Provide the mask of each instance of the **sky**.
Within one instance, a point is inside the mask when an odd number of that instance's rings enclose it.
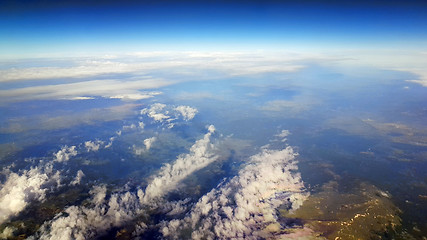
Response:
[[[146,239],[151,235],[182,239],[206,237],[228,239],[246,234],[255,238],[290,237],[283,227],[296,226],[294,235],[321,236],[334,223],[338,232],[340,226],[349,226],[361,234],[378,234],[391,225],[400,226],[400,216],[408,225],[401,229],[420,236],[427,233],[425,195],[427,143],[427,2],[423,1],[186,1],[0,0],[0,239],[26,233],[32,239],[81,239],[126,233]],[[282,222],[288,218],[279,209],[288,211],[302,209],[302,223]],[[355,188],[354,180],[367,182]],[[328,201],[340,209],[328,208]],[[366,214],[359,211],[365,202]],[[366,226],[371,226],[370,231],[359,231]],[[332,222],[321,219],[339,219]]]
[[[427,47],[427,4],[423,1],[360,1],[353,3],[338,1],[275,1],[106,1],[24,1],[1,1],[0,6],[0,57],[5,58],[48,56],[65,54],[74,55],[132,52],[138,51],[201,50],[292,50],[371,49],[408,49],[425,51]]]

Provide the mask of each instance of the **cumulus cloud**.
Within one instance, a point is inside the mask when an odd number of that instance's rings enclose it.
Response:
[[[144,145],[144,147],[138,147],[135,145],[133,145],[133,150],[136,155],[140,155],[144,153],[149,151],[152,145],[157,139],[156,137],[150,137],[152,138],[148,138],[143,141]]]
[[[168,111],[163,111],[167,105],[159,103],[155,103],[150,106],[150,108],[145,108],[141,110],[141,114],[146,114],[153,119],[158,122],[161,122],[165,120],[170,118],[170,116],[165,115],[169,113]]]
[[[238,175],[200,198],[189,214],[183,219],[175,219],[163,224],[161,231],[165,237],[178,239],[184,229],[191,229],[193,239],[221,239],[246,238],[251,239],[270,238],[274,235],[269,231],[274,228],[268,226],[280,226],[276,219],[276,208],[283,204],[287,204],[290,209],[295,209],[299,207],[308,195],[304,188],[302,180],[297,170],[297,163],[294,152],[290,146],[282,150],[274,150],[264,149],[258,154],[251,157],[248,165],[241,170]]]
[[[53,160],[56,162],[67,162],[70,158],[71,157],[76,156],[77,154],[76,146],[70,146],[72,147],[65,146],[63,148],[56,153],[54,155],[55,159]]]
[[[77,185],[80,184],[82,179],[85,175],[82,170],[78,170],[77,174],[73,181],[69,184],[73,185]]]
[[[203,138],[198,140],[190,149],[189,153],[179,156],[174,163],[164,165],[158,174],[150,183],[145,190],[145,195],[143,199],[144,202],[148,202],[158,197],[161,197],[168,192],[174,189],[179,182],[192,173],[205,167],[219,158],[219,156],[215,154],[215,146],[211,141],[211,137],[215,130],[215,126],[211,125],[208,128],[208,133],[205,134]]]
[[[290,131],[286,130],[282,130],[279,134],[275,135],[277,137],[282,139],[282,142],[286,142],[287,140],[287,138],[285,138],[291,134]]]
[[[109,141],[110,139],[110,141],[106,146],[105,144],[105,148],[110,148],[112,145],[115,139],[115,137],[110,137]]]
[[[148,138],[144,140],[144,144],[146,148],[147,152],[151,147],[152,145],[156,140],[158,138],[154,137],[150,137],[152,138]]]
[[[190,120],[194,118],[197,112],[197,109],[189,107],[190,106],[181,106],[183,105],[176,107],[175,110],[179,112],[183,117],[185,121],[186,121]]]
[[[142,109],[139,114],[146,115],[151,118],[156,122],[165,123],[170,128],[174,127],[176,121],[181,117],[183,120],[188,121],[194,118],[198,110],[194,108],[187,106],[182,105],[177,107],[168,106],[165,104],[157,103],[153,103],[150,107]]]
[[[288,130],[283,130],[278,134],[274,136],[276,136],[281,138],[285,138],[290,135],[290,131]]]
[[[37,239],[46,240],[50,239],[77,240],[91,239],[95,237],[106,233],[106,231],[113,227],[121,226],[128,221],[134,218],[140,209],[139,203],[137,195],[129,192],[113,194],[107,199],[107,189],[105,185],[100,186],[94,186],[90,192],[91,196],[91,207],[79,206],[69,206],[64,212],[59,214],[53,219],[44,223],[37,234],[33,239]]]
[[[130,192],[113,193],[109,197],[106,185],[98,185],[93,187],[90,191],[90,204],[83,206],[70,206],[51,220],[44,223],[41,227],[36,235],[31,239],[38,239],[45,240],[49,239],[80,240],[94,238],[106,233],[110,229],[114,227],[119,227],[134,219],[145,210],[142,206],[156,206],[156,202],[152,201],[161,197],[168,192],[174,189],[179,182],[190,174],[206,166],[218,158],[214,153],[215,148],[211,140],[211,135],[216,131],[213,125],[208,127],[208,132],[191,147],[189,153],[178,156],[174,163],[165,165],[149,184],[144,191],[139,188],[136,193]],[[186,205],[189,200],[183,200],[181,201],[167,203],[161,206],[162,210],[170,215],[181,214],[187,209]],[[138,224],[136,231],[140,235],[146,230],[147,226],[142,222]],[[78,173],[76,178],[80,177]],[[80,176],[83,176],[82,171]]]
[[[4,183],[0,183],[0,224],[6,221],[11,217],[15,216],[25,209],[32,201],[45,201],[46,193],[60,186],[61,177],[59,171],[54,171],[52,165],[48,165],[44,166],[34,167],[29,170],[25,170],[18,173],[9,172]]]
[[[8,239],[14,236],[14,234],[13,234],[16,229],[12,227],[5,227],[1,233],[0,234],[0,239]]]
[[[94,151],[98,151],[100,147],[100,146],[104,144],[104,142],[100,140],[96,140],[94,141],[87,141],[84,143],[85,147],[87,150],[87,152]]]

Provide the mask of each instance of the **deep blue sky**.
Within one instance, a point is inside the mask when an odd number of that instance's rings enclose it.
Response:
[[[50,0],[32,1],[1,1],[0,6],[0,51],[2,56],[79,52],[83,53],[98,52],[121,52],[161,50],[225,50],[278,49],[285,50],[289,48],[401,48],[424,49],[427,45],[427,4],[422,1],[376,1],[352,3],[342,3],[342,1],[304,1],[304,4],[290,1],[200,1],[196,2],[168,1],[71,1],[67,2]]]

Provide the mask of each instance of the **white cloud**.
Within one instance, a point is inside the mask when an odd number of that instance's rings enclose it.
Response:
[[[175,188],[179,181],[195,171],[204,167],[218,158],[214,153],[215,148],[210,139],[215,130],[212,125],[208,127],[208,132],[190,148],[190,153],[178,156],[177,160],[171,165],[165,165],[154,178],[144,191],[140,189],[135,193],[128,192],[118,193],[114,193],[109,196],[106,185],[94,186],[90,191],[91,196],[90,203],[84,206],[71,206],[63,210],[65,214],[61,213],[43,224],[33,239],[48,240],[46,239],[80,240],[92,238],[104,234],[110,229],[114,227],[119,227],[134,219],[145,210],[142,206],[155,206],[160,202],[152,200],[160,198],[169,191]],[[183,213],[187,209],[186,205],[189,200],[166,203],[160,205],[161,209],[171,215]],[[134,234],[142,234],[148,227],[140,221]]]
[[[212,69],[226,73],[230,75],[249,75],[261,73],[295,71],[301,67],[291,62],[303,59],[308,57],[301,55],[297,56],[283,53],[276,53],[260,52],[256,53],[232,52],[157,52],[155,55],[157,60],[152,60],[153,53],[147,52],[145,53],[134,53],[124,56],[128,61],[120,61],[124,58],[101,58],[85,59],[74,62],[75,66],[69,67],[56,67],[52,66],[11,68],[0,70],[0,82],[5,82],[21,80],[46,79],[84,78],[107,74],[134,73],[140,75],[145,75],[153,71],[168,69],[176,73],[183,72],[183,69],[191,68],[195,72]]]
[[[104,142],[100,140],[94,140],[96,141],[91,142],[93,141],[87,141],[84,143],[85,147],[87,150],[87,152],[94,151],[98,151],[100,147],[100,146],[104,144]]]
[[[161,79],[145,79],[141,80],[130,80],[126,81],[112,80],[95,80],[72,83],[68,83],[53,85],[45,85],[28,87],[4,90],[0,90],[0,98],[4,103],[18,101],[48,99],[81,99],[82,96],[91,97],[95,96],[109,98],[119,98],[129,100],[135,100],[152,97],[159,94],[159,92],[151,92],[141,93],[139,89],[154,89],[171,84],[171,83]]]
[[[138,147],[135,145],[132,146],[134,154],[137,155],[141,155],[147,151],[145,147]]]
[[[163,110],[166,106],[165,104],[157,103],[150,105],[150,108],[145,108],[141,110],[141,114],[146,114],[153,119],[158,122],[162,122],[165,120],[170,118],[170,116],[165,115],[169,113],[168,111],[163,111]]]
[[[294,60],[300,60],[308,57],[301,55],[296,57],[288,54],[260,52],[254,53],[212,52],[208,53],[184,52],[165,52],[156,54],[156,60],[147,57],[150,53],[137,53],[114,59],[102,58],[76,60],[67,59],[75,65],[71,67],[43,66],[39,67],[28,67],[15,61],[13,65],[18,66],[0,70],[0,82],[13,82],[26,81],[34,85],[29,87],[18,87],[6,90],[0,90],[0,102],[4,103],[38,99],[59,99],[82,100],[91,99],[95,97],[116,98],[127,100],[136,100],[145,99],[156,95],[156,93],[143,93],[138,90],[154,89],[181,82],[199,80],[209,80],[244,75],[251,76],[259,74],[297,71],[304,67],[299,64],[295,64]],[[151,78],[151,76],[165,72],[171,76],[176,76],[173,81]],[[108,74],[121,74],[120,80],[110,79],[99,80],[101,75],[103,79]],[[55,81],[57,85],[47,85],[45,80]]]
[[[105,144],[105,148],[110,148],[112,145],[115,139],[115,137],[110,137],[109,141],[110,139],[110,141],[106,146]]]
[[[17,230],[13,227],[8,227],[8,226],[3,229],[3,230],[0,234],[0,239],[8,239],[14,236],[14,231]]]
[[[290,146],[282,150],[273,150],[263,149],[261,153],[252,156],[247,166],[240,171],[238,175],[228,182],[209,192],[201,198],[184,219],[176,219],[163,224],[162,232],[165,237],[179,239],[179,233],[184,229],[191,229],[193,239],[205,238],[210,239],[223,239],[246,238],[251,239],[272,238],[274,234],[265,229],[269,225],[277,225],[276,208],[283,204],[288,204],[290,208],[295,209],[299,207],[308,195],[304,188],[300,175],[296,172],[297,168],[294,152]],[[279,232],[275,232],[276,237]]]
[[[132,125],[126,125],[121,128],[124,130],[129,130],[136,129],[136,125],[134,124],[130,124]],[[121,132],[120,130],[120,134],[118,133],[119,136],[121,133]]]
[[[150,98],[155,97],[153,96],[158,95],[162,93],[160,92],[153,92],[144,94],[138,93],[133,93],[125,94],[110,96],[110,98],[115,99],[132,100],[138,100]]]
[[[151,118],[156,122],[164,123],[167,124],[168,128],[173,128],[178,120],[181,118],[186,121],[188,121],[194,118],[198,110],[194,108],[187,106],[182,105],[177,107],[169,106],[165,104],[157,103],[153,103],[149,108],[145,108],[140,111],[140,114],[145,114]]]
[[[90,239],[103,234],[113,227],[121,226],[132,219],[138,214],[140,207],[137,195],[129,192],[112,194],[108,199],[106,186],[94,186],[90,192],[92,196],[91,201],[92,207],[78,206],[71,206],[64,210],[65,214],[60,213],[53,219],[44,223],[35,237],[42,240],[54,239],[71,240],[79,240]]]
[[[48,165],[40,167],[34,167],[29,170],[24,170],[19,173],[9,172],[5,182],[0,184],[0,224],[4,222],[13,216],[15,216],[25,209],[30,202],[35,201],[43,201],[48,191],[55,189],[60,186],[61,177],[59,171],[54,171],[52,165]]]
[[[71,157],[76,156],[77,154],[76,146],[70,146],[72,147],[65,146],[63,148],[56,153],[54,155],[55,159],[53,160],[56,162],[67,162],[70,158]]]
[[[82,179],[85,175],[82,170],[78,170],[77,174],[73,181],[69,184],[73,185],[77,185],[80,184]]]
[[[290,131],[288,130],[283,130],[278,134],[274,136],[276,136],[281,138],[285,138],[290,135]]]
[[[96,99],[92,97],[78,96],[76,97],[66,98],[69,100],[87,100]]]
[[[184,120],[187,121],[188,121],[194,118],[197,112],[197,109],[189,107],[190,106],[181,106],[183,105],[176,107],[175,110],[179,112],[183,117]]]
[[[211,137],[215,130],[214,126],[210,125],[208,128],[208,133],[205,134],[203,138],[196,141],[194,145],[190,148],[190,152],[188,154],[180,155],[174,163],[164,165],[156,177],[150,182],[145,191],[145,195],[143,199],[144,202],[149,202],[157,197],[161,197],[168,192],[176,188],[176,184],[192,173],[205,167],[219,158],[219,156],[215,154],[215,147],[213,143],[211,143]]]
[[[138,147],[135,145],[131,146],[133,147],[134,154],[139,155],[140,155],[149,151],[152,145],[157,139],[156,137],[150,137],[152,138],[148,138],[143,141],[144,145],[144,147]]]
[[[414,73],[418,76],[418,79],[410,79],[406,81],[411,82],[419,84],[425,87],[427,87],[427,70],[423,69],[406,69],[404,70],[410,71]]]
[[[150,137],[152,138],[148,138],[144,140],[144,144],[146,148],[147,152],[151,147],[152,145],[156,140],[158,138],[154,137]]]

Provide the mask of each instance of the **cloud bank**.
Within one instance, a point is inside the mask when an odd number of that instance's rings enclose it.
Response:
[[[297,209],[308,196],[306,192],[300,175],[297,171],[297,163],[294,152],[290,146],[282,150],[275,150],[263,149],[261,153],[251,157],[247,166],[242,169],[236,177],[214,189],[202,197],[184,219],[175,219],[164,223],[161,231],[165,237],[175,239],[187,236],[180,235],[186,231],[191,231],[191,239],[250,239],[271,238],[279,233],[270,230],[273,229],[282,228],[276,219],[276,208],[285,203],[289,209]]]
[[[123,81],[115,80],[94,80],[72,83],[68,83],[52,85],[45,85],[19,88],[4,90],[0,90],[0,98],[4,103],[11,102],[31,100],[59,99],[78,100],[85,100],[92,99],[93,96],[108,98],[117,98],[127,100],[136,100],[150,98],[156,95],[160,94],[160,92],[141,92],[138,90],[147,89],[154,89],[171,84],[171,83],[161,79],[144,79],[142,80]]]
[[[154,89],[181,82],[200,80],[208,80],[245,75],[251,76],[259,74],[297,71],[304,67],[293,62],[302,58],[300,57],[264,53],[260,54],[236,53],[228,52],[205,53],[188,52],[158,53],[155,60],[146,53],[136,53],[122,56],[122,58],[64,59],[72,66],[68,67],[59,67],[45,61],[46,66],[28,67],[28,62],[21,64],[15,61],[10,68],[0,69],[0,82],[10,84],[10,89],[0,91],[0,99],[2,103],[6,103],[31,100],[50,99],[87,100],[99,97],[120,99],[128,101],[146,99],[158,94],[160,92],[141,92],[141,90]],[[169,76],[175,76],[173,81],[166,80]],[[17,83],[26,81],[25,87]],[[151,76],[166,76],[160,79]],[[206,74],[207,71],[213,74]]]

